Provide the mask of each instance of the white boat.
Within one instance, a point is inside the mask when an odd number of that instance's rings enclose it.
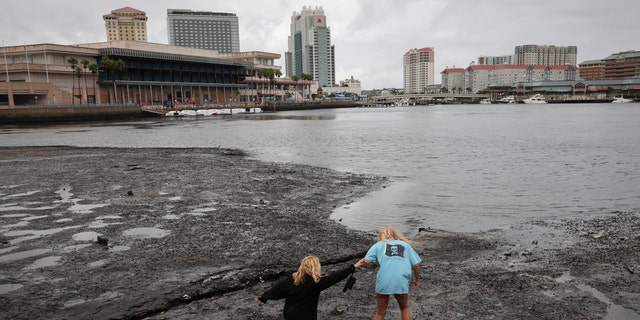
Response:
[[[631,99],[627,99],[621,96],[620,97],[616,97],[612,102],[613,103],[626,103],[633,102],[633,100]]]
[[[500,99],[496,100],[496,103],[507,104],[513,104],[517,102],[514,96],[512,95],[508,96],[506,96]]]
[[[480,100],[480,104],[490,104],[492,103],[490,99],[486,98]]]
[[[544,96],[543,96],[539,94],[536,94],[532,96],[523,100],[524,103],[527,104],[546,104],[547,102]]]

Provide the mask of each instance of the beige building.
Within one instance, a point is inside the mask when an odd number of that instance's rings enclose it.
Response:
[[[466,91],[465,82],[465,68],[453,68],[448,68],[441,72],[442,80],[442,87],[445,88],[447,93],[461,93]]]
[[[527,83],[547,81],[574,81],[579,79],[578,70],[576,66],[567,65],[561,66],[535,65],[471,65],[465,71],[465,88],[469,88],[474,93],[482,91],[491,86],[502,84],[508,84]]]
[[[434,84],[434,49],[429,47],[418,49],[412,49],[406,52],[403,57],[404,79],[404,89],[405,93],[422,93],[426,87]]]
[[[254,102],[264,98],[282,100],[292,97],[302,99],[302,95],[311,95],[309,88],[312,82],[278,78],[273,81],[257,77],[257,71],[265,68],[280,70],[274,63],[281,54],[254,51],[230,54],[220,54],[216,51],[210,50],[180,47],[163,44],[133,41],[110,41],[106,42],[71,45],[40,44],[0,47],[2,67],[0,74],[0,108],[22,106],[93,106],[166,104],[167,101],[218,104],[233,102]],[[104,62],[107,56],[112,61],[122,60],[124,68],[119,69]],[[76,69],[72,68],[70,58],[77,61]],[[91,66],[98,67],[93,72]]]
[[[113,11],[109,14],[103,15],[103,19],[105,22],[107,41],[112,41],[125,40],[147,42],[147,18],[145,12],[129,7],[125,7]]]
[[[577,65],[577,47],[575,46],[535,45],[523,45],[515,47],[515,58],[513,63],[517,65],[570,65],[574,66]]]

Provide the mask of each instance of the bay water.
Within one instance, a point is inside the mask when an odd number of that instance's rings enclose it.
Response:
[[[0,125],[0,146],[40,146],[63,145],[90,147],[146,148],[151,147],[218,147],[242,149],[258,160],[297,163],[326,167],[337,170],[390,177],[390,185],[363,198],[336,209],[331,217],[352,228],[373,232],[384,225],[393,225],[406,232],[423,227],[470,232],[499,228],[534,220],[578,219],[611,214],[620,211],[638,211],[640,207],[640,103],[623,104],[471,105],[448,105],[405,107],[333,109],[251,114],[252,115],[141,119],[133,121],[45,125]]]

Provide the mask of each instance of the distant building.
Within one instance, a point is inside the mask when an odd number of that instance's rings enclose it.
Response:
[[[579,64],[579,74],[581,79],[588,80],[597,80],[604,79],[604,60],[589,60],[583,62]]]
[[[448,68],[441,72],[442,78],[442,86],[446,91],[448,93],[452,93],[465,92],[466,89],[465,84],[465,68]]]
[[[478,64],[483,65],[490,65],[509,64],[514,64],[515,55],[505,55],[503,56],[482,56],[478,57]]]
[[[109,14],[103,15],[103,19],[105,22],[107,41],[114,41],[125,40],[147,42],[147,18],[145,12],[129,7],[125,7],[120,9],[114,10]]]
[[[195,11],[184,9],[167,9],[167,25],[169,44],[177,46],[211,50],[216,50],[222,53],[240,52],[239,33],[239,24],[238,17],[233,13],[227,13],[200,11]]]
[[[491,86],[500,85],[508,86],[519,83],[527,83],[545,81],[573,81],[578,80],[578,67],[569,65],[559,66],[531,65],[471,65],[465,71],[465,88],[469,88],[473,92],[480,92]]]
[[[622,79],[640,78],[640,52],[632,50],[628,51],[620,52],[609,56],[603,59],[604,65],[604,75],[603,79],[607,80]]]
[[[422,93],[426,87],[434,84],[434,49],[429,47],[418,49],[412,49],[406,52],[403,57],[404,79],[404,87],[405,93]]]
[[[330,29],[327,25],[327,20],[322,7],[313,8],[304,6],[302,12],[294,12],[291,18],[290,31],[290,35],[288,39],[288,51],[285,55],[286,77],[296,76],[301,78],[303,73],[313,76],[313,79],[318,81],[319,86],[324,87],[332,87],[335,83],[335,49],[331,42],[331,36]]]
[[[522,45],[515,47],[515,59],[514,64],[523,65],[577,65],[577,46],[565,46],[543,45]]]
[[[11,107],[26,105],[121,105],[126,104],[145,105],[169,103],[208,103],[213,104],[250,102],[256,101],[261,92],[268,92],[274,96],[285,96],[285,89],[275,90],[263,78],[261,83],[250,81],[257,68],[280,68],[273,65],[273,60],[279,58],[279,54],[260,52],[231,55],[222,55],[215,51],[135,41],[110,41],[106,42],[72,45],[39,44],[1,47],[5,72],[0,72],[0,105]],[[77,75],[72,71],[69,58],[74,58],[80,63]],[[105,58],[114,61],[122,61],[124,69],[110,64]],[[82,60],[97,67],[94,73],[90,68],[83,68]],[[300,87],[310,84],[299,82]],[[291,85],[297,84],[290,80]]]
[[[340,81],[339,86],[329,87],[323,87],[323,95],[327,96],[333,94],[342,94],[357,95],[361,94],[362,90],[361,85],[361,81],[353,77]]]

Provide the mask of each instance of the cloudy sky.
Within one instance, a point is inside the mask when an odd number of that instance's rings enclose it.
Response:
[[[640,20],[637,15],[640,10],[640,1],[632,0],[441,0],[319,0],[303,2],[294,0],[173,0],[22,0],[18,1],[3,1],[0,22],[0,39],[5,46],[41,43],[70,44],[107,41],[102,15],[126,6],[147,12],[149,42],[168,43],[166,23],[167,9],[185,9],[236,13],[239,19],[241,51],[264,51],[283,54],[286,50],[291,15],[305,6],[323,7],[332,35],[332,42],[336,48],[336,81],[352,77],[362,80],[363,89],[399,88],[403,86],[402,56],[411,48],[433,47],[435,51],[435,83],[441,83],[440,72],[448,67],[466,67],[480,56],[513,54],[516,45],[531,44],[566,46],[574,45],[578,47],[578,62],[602,58],[621,51],[640,50]],[[282,58],[277,64],[285,66]]]

